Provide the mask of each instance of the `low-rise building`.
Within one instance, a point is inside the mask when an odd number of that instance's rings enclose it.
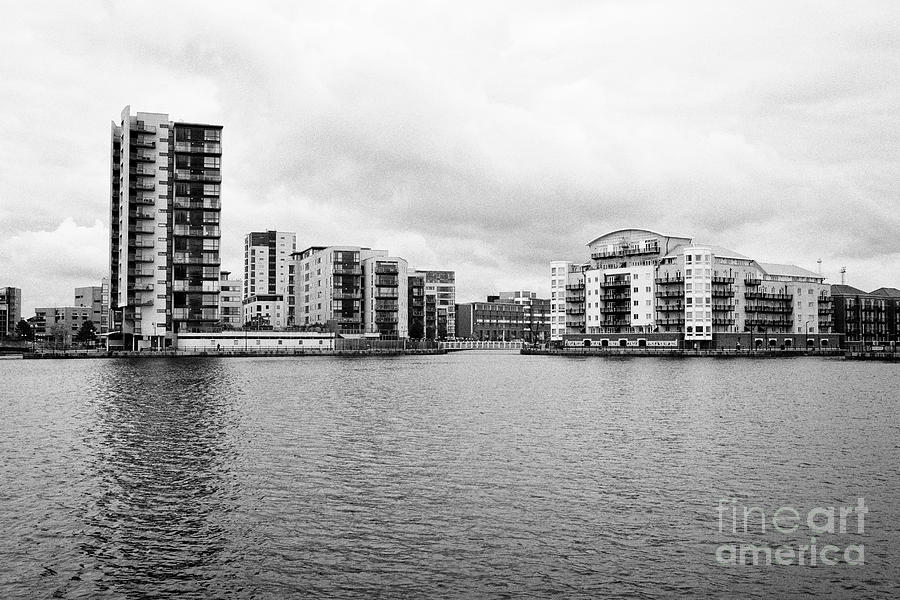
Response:
[[[550,299],[537,299],[532,292],[502,293],[497,296],[489,296],[487,302],[475,302],[456,305],[456,326],[455,337],[459,339],[485,341],[524,341],[530,343],[542,343],[549,340],[550,328]]]
[[[831,296],[833,300],[834,323],[836,331],[845,335],[846,344],[850,349],[861,350],[874,349],[895,346],[900,340],[900,290],[893,288],[880,288],[871,292],[866,292],[851,285],[831,285]]]
[[[36,339],[48,341],[53,335],[55,331],[61,338],[55,341],[66,344],[70,344],[85,322],[92,321],[93,313],[92,307],[85,306],[77,307],[48,307],[35,309],[35,317],[32,323]],[[60,327],[54,328],[55,324]]]

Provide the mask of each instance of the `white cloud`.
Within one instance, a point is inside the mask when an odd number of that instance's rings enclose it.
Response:
[[[108,125],[124,106],[224,124],[223,265],[239,270],[242,235],[253,228],[297,230],[299,246],[336,242],[383,246],[421,266],[457,268],[461,298],[473,299],[501,288],[543,285],[550,258],[584,258],[583,244],[607,229],[627,225],[684,233],[764,259],[803,264],[851,265],[861,288],[899,284],[900,221],[895,198],[900,172],[900,53],[897,40],[900,4],[878,1],[849,9],[838,3],[605,2],[564,4],[496,3],[462,11],[458,3],[301,4],[161,3],[154,5],[158,15],[177,10],[180,17],[150,28],[140,5],[91,3],[17,9],[0,26],[0,134],[0,235],[55,228],[63,218],[107,220]],[[26,280],[29,266],[3,274],[13,284]],[[97,239],[96,250],[106,253],[106,241]]]

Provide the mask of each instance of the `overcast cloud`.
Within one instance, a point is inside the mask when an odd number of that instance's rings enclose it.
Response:
[[[111,2],[7,3],[0,26],[0,284],[22,287],[25,307],[71,303],[73,286],[94,284],[108,271],[109,124],[123,107],[223,125],[223,268],[241,269],[243,234],[269,228],[297,231],[298,245],[357,244],[390,249],[417,267],[456,269],[460,301],[475,300],[500,289],[529,288],[546,294],[549,260],[586,258],[585,243],[612,228],[635,226],[693,236],[769,262],[792,262],[815,270],[818,257],[832,283],[846,264],[850,283],[866,289],[900,283],[900,2],[519,2],[457,2],[386,3],[115,3]]]

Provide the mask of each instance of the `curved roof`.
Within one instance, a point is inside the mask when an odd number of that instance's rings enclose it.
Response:
[[[603,234],[587,244],[589,247],[602,239],[608,237],[626,232],[644,233],[666,238],[671,238],[688,240],[692,239],[686,236],[679,236],[663,234],[658,232],[641,228],[623,228]]]

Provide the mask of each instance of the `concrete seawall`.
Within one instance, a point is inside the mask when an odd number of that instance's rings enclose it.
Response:
[[[387,356],[410,355],[442,355],[447,353],[442,349],[355,349],[333,350],[263,350],[250,352],[240,351],[216,350],[212,349],[200,351],[167,350],[151,351],[115,351],[111,352],[79,350],[26,353],[20,357],[26,359],[78,359],[101,358],[172,358],[213,357],[217,358],[230,357],[247,357],[256,358],[316,356]]]

